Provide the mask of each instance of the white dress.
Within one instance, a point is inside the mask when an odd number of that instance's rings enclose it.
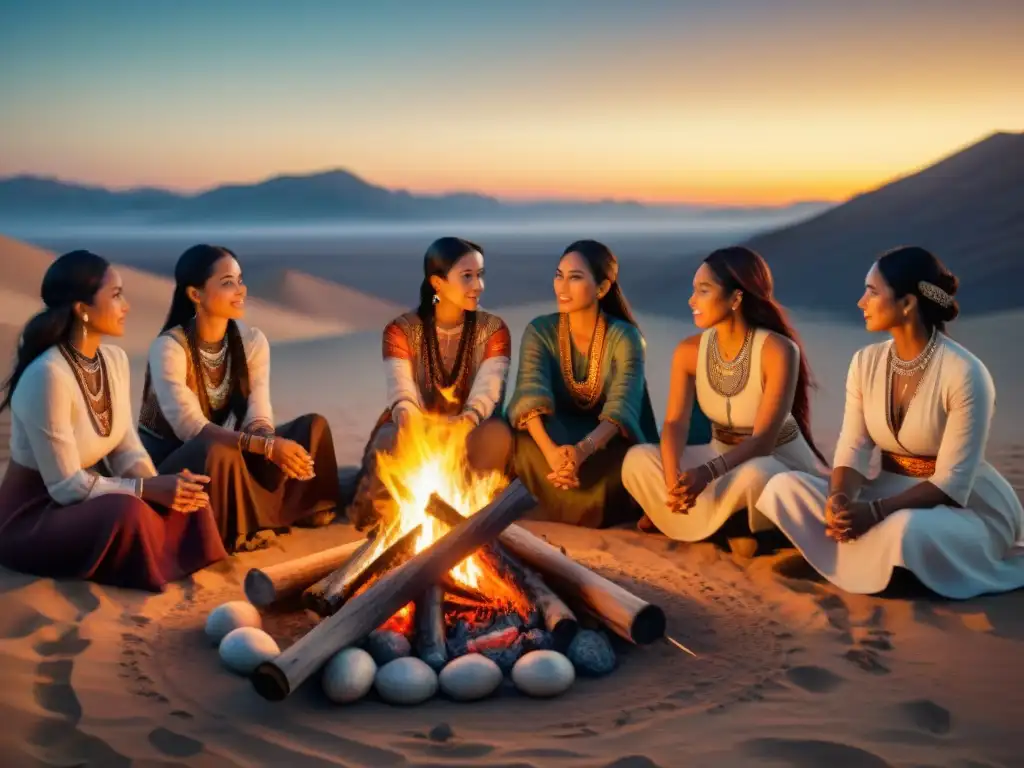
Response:
[[[779,441],[772,454],[748,460],[710,483],[686,514],[676,514],[669,509],[659,445],[636,445],[627,452],[622,470],[623,484],[658,529],[672,539],[692,542],[702,540],[712,535],[736,512],[746,508],[751,532],[772,528],[771,522],[757,512],[756,502],[769,479],[780,473],[797,470],[823,475],[824,469],[801,432],[792,415],[788,415],[781,429]],[[759,328],[753,335],[749,373],[746,385],[734,396],[727,398],[714,389],[708,377],[709,330],[701,335],[695,381],[697,402],[713,425],[713,438],[710,444],[686,446],[680,459],[680,470],[693,468],[731,450],[735,445],[719,440],[725,430],[742,435],[751,433],[763,397],[762,354],[764,345],[771,332]]]
[[[886,378],[890,340],[858,350],[849,368],[844,419],[834,461],[835,467],[850,467],[868,478],[859,498],[869,500],[891,497],[927,479],[959,505],[896,511],[856,540],[839,544],[826,536],[824,520],[828,480],[799,473],[781,474],[768,483],[757,504],[761,512],[773,520],[821,575],[848,592],[871,594],[885,589],[896,566],[908,568],[930,589],[947,597],[960,599],[1024,587],[1024,556],[1013,546],[1023,538],[1024,510],[1011,485],[983,458],[995,404],[995,388],[985,364],[960,345],[943,335],[895,436],[889,426]],[[935,457],[934,473],[925,479],[880,470],[880,450],[900,456]]]

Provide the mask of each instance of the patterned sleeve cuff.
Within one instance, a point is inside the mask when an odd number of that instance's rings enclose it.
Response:
[[[553,412],[548,406],[540,406],[526,412],[516,419],[513,425],[516,429],[525,429],[527,424],[536,417],[549,415]]]

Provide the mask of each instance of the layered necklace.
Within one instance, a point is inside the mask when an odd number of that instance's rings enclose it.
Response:
[[[197,340],[197,347],[199,354],[200,369],[202,373],[202,383],[206,390],[211,411],[216,412],[223,408],[229,398],[231,381],[228,375],[230,357],[228,353],[227,336],[220,341],[213,343]]]
[[[580,408],[588,410],[594,407],[603,392],[601,364],[603,360],[607,322],[603,314],[599,314],[587,355],[587,373],[582,381],[576,380],[572,356],[571,332],[568,313],[561,313],[559,321],[559,353],[562,376],[571,397]]]
[[[60,352],[68,363],[75,377],[87,403],[91,421],[98,435],[105,438],[111,434],[112,422],[112,402],[106,365],[102,353],[98,350],[95,358],[86,357],[69,343],[59,344]]]
[[[886,380],[886,411],[888,426],[895,437],[898,433],[897,420],[902,428],[903,417],[895,418],[893,399],[894,379],[899,380],[899,391],[897,397],[900,410],[904,416],[917,393],[925,371],[939,347],[939,334],[937,329],[933,329],[932,335],[922,351],[913,359],[906,361],[897,356],[894,343],[890,343],[887,357]],[[912,383],[915,388],[906,399],[907,392]]]
[[[712,389],[726,400],[726,408],[727,418],[731,427],[731,398],[742,392],[748,382],[751,365],[754,330],[748,327],[739,353],[731,360],[725,360],[721,353],[716,328],[710,331],[708,342],[708,380]]]

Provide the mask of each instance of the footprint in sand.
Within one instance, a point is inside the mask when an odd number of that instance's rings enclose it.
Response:
[[[785,763],[793,768],[820,768],[825,765],[834,768],[891,768],[890,764],[875,754],[859,748],[836,742],[809,739],[805,740],[774,738],[751,739],[742,745],[742,749],[753,757]]]
[[[891,673],[889,669],[882,661],[878,653],[870,648],[854,648],[849,650],[844,654],[844,658],[865,671],[875,674],[883,675]]]
[[[171,757],[192,757],[202,752],[206,748],[203,743],[161,727],[149,732],[148,741],[160,752]]]
[[[786,675],[793,684],[811,693],[828,693],[835,689],[844,682],[843,678],[822,667],[810,666],[797,666],[786,671]]]
[[[605,765],[604,768],[661,768],[661,766],[645,756],[639,755],[632,755],[623,757]]]
[[[902,712],[909,720],[914,727],[935,735],[946,735],[952,730],[952,717],[948,710],[932,701],[926,699],[907,702],[899,706]]]

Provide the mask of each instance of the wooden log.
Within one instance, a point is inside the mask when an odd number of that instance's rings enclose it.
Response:
[[[253,568],[248,571],[244,580],[244,592],[249,602],[258,607],[266,607],[281,599],[306,588],[334,571],[359,554],[360,550],[372,545],[371,540],[359,539],[354,541],[305,556],[262,568]]]
[[[619,636],[636,644],[649,644],[664,636],[666,625],[665,612],[659,607],[649,603],[565,555],[559,550],[518,525],[509,525],[498,538],[499,543],[527,565],[541,573],[548,585],[555,586],[561,594],[577,601]],[[442,500],[432,497],[428,510],[451,519],[451,513],[459,514]]]
[[[401,563],[411,555],[422,526],[417,526],[379,552],[375,542],[367,548],[366,554],[352,560],[305,591],[303,595],[303,604],[309,609],[324,617],[334,614],[346,600],[350,598],[372,579]]]
[[[415,604],[416,638],[417,656],[438,673],[447,664],[446,630],[443,606],[444,596],[444,588],[439,584],[433,584],[417,600]]]
[[[552,636],[555,648],[561,651],[566,650],[578,631],[578,619],[566,604],[545,582],[537,572],[527,567],[502,546],[500,542],[492,542],[478,552],[476,557],[486,561],[503,578],[513,583],[539,611],[548,631]],[[435,496],[426,511],[446,525],[452,525],[463,519],[462,514]]]
[[[257,692],[268,700],[282,700],[295,690],[338,651],[359,641],[403,606],[420,595],[426,585],[435,584],[445,573],[494,537],[525,512],[524,493],[528,498],[530,493],[521,486],[505,491],[489,505],[464,522],[449,531],[431,546],[383,576],[349,601],[274,659],[258,666],[251,678]]]

